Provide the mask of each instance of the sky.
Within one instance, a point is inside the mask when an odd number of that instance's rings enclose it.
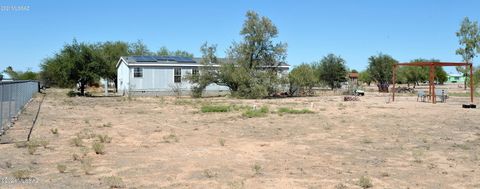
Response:
[[[455,50],[460,47],[455,33],[460,27],[461,20],[466,17],[476,21],[480,20],[480,0],[326,0],[199,0],[193,1],[171,0],[167,1],[153,0],[70,0],[0,0],[0,71],[10,65],[16,70],[24,71],[28,69],[39,71],[40,65],[45,58],[53,56],[57,52],[67,43],[71,43],[73,39],[83,42],[125,41],[134,42],[141,40],[153,51],[157,51],[160,47],[164,46],[171,50],[183,50],[193,53],[196,57],[201,56],[200,47],[204,42],[217,44],[218,57],[224,57],[227,49],[233,42],[242,40],[240,33],[247,10],[252,10],[271,19],[280,31],[276,42],[284,42],[288,44],[287,63],[293,66],[318,61],[331,52],[342,57],[350,69],[363,70],[367,67],[369,57],[381,53],[390,55],[400,62],[407,62],[416,58],[435,58],[444,61],[455,62],[462,61],[461,57],[455,54]],[[480,57],[473,60],[476,67],[480,64]],[[453,72],[455,68],[446,68],[447,72]],[[12,7],[18,10],[6,10]]]

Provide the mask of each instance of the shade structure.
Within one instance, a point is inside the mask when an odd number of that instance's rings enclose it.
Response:
[[[429,75],[429,92],[430,96],[429,97],[431,101],[435,104],[436,103],[435,86],[434,82],[435,74],[435,70],[434,72],[435,67],[440,66],[464,66],[468,69],[469,67],[470,71],[470,100],[472,104],[473,102],[473,97],[474,93],[473,88],[473,68],[472,63],[464,62],[413,62],[411,63],[400,63],[394,64],[392,80],[393,85],[392,96],[392,101],[395,101],[395,91],[396,75],[397,67],[402,66],[418,66],[423,67],[427,66],[430,68]]]

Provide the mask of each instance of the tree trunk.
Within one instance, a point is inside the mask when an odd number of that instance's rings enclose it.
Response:
[[[84,94],[85,90],[85,84],[84,83],[80,83],[80,92],[81,96],[84,96],[85,92]]]
[[[387,83],[381,83],[377,84],[377,85],[379,92],[384,92],[388,93],[389,91],[389,84]]]

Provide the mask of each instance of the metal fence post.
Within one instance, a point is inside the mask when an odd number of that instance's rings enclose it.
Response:
[[[9,125],[12,117],[12,109],[13,93],[12,84],[7,85],[9,86],[9,93],[8,91],[9,95],[8,99],[9,101],[9,106],[8,115],[8,119],[7,121]]]
[[[3,84],[4,83],[0,82],[0,99],[1,97],[0,104],[0,134],[3,134],[3,110],[4,94],[4,89]]]

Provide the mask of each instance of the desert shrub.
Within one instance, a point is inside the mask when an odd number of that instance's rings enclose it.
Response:
[[[30,170],[26,169],[18,169],[20,170],[16,170],[11,173],[14,178],[20,180],[24,180],[30,178],[31,172]]]
[[[83,139],[88,139],[96,137],[96,134],[90,129],[84,129],[76,134],[78,138]]]
[[[27,146],[27,142],[25,141],[17,141],[19,142],[15,142],[15,147],[20,148],[26,148]]]
[[[84,157],[88,155],[87,154],[89,153],[89,148],[85,147],[81,147],[80,150],[82,152],[82,156]]]
[[[94,170],[93,164],[92,166],[93,160],[90,158],[85,158],[81,160],[81,167],[82,169],[87,175],[92,174],[93,168]]]
[[[42,147],[47,148],[47,147],[49,143],[47,140],[40,140],[39,142]]]
[[[77,93],[75,91],[71,90],[67,92],[67,96],[69,97],[73,97],[77,96]]]
[[[340,184],[335,185],[335,189],[347,189],[348,187],[342,183],[338,183]]]
[[[365,176],[363,176],[359,178],[358,185],[363,188],[369,188],[373,187],[373,183],[372,185],[370,178]]]
[[[50,131],[53,135],[58,135],[59,133],[58,134],[58,129],[56,128],[51,128]]]
[[[34,155],[38,147],[36,146],[28,146],[27,149],[28,149],[28,153],[31,155]]]
[[[74,153],[73,155],[72,153],[72,159],[75,161],[81,160],[81,158],[78,154]]]
[[[205,105],[201,107],[201,112],[205,113],[210,112],[229,112],[230,110],[230,106],[226,105]]]
[[[66,171],[67,167],[66,165],[62,164],[57,164],[57,169],[59,172],[60,173],[64,173]]]
[[[179,141],[178,137],[174,134],[168,134],[170,135],[163,136],[163,139],[165,143],[170,143],[177,142]]]
[[[92,144],[92,148],[96,154],[105,154],[105,145],[103,143],[95,142]]]
[[[221,146],[225,146],[225,141],[226,143],[225,139],[221,138],[219,139],[219,143]]]
[[[210,169],[207,169],[203,171],[203,175],[208,178],[213,178],[217,176],[217,173],[214,171]]]
[[[298,109],[293,109],[285,107],[282,107],[277,110],[278,113],[296,114],[307,114],[314,113],[313,111],[306,109],[296,110]]]
[[[104,143],[110,143],[112,139],[112,138],[107,135],[99,135],[101,134],[97,135],[97,137],[99,141],[99,142]]]
[[[266,115],[269,111],[268,107],[264,106],[259,109],[250,109],[246,110],[243,114],[244,117],[250,118],[257,117],[261,117],[266,116]]]
[[[38,147],[42,144],[40,141],[36,140],[32,140],[30,141],[29,141],[26,143],[28,152],[31,155],[33,155],[36,151]]]
[[[102,125],[102,127],[112,127],[112,123],[110,122],[107,123]]]
[[[194,100],[177,99],[176,99],[174,103],[176,105],[193,105],[198,103],[198,101]]]
[[[103,182],[111,188],[125,188],[126,186],[122,179],[123,178],[121,178],[117,176],[111,176],[107,177],[103,177]]]
[[[71,140],[71,144],[74,146],[78,147],[82,147],[83,145],[83,140],[77,136],[78,137],[76,137]]]
[[[255,175],[257,175],[261,174],[262,167],[260,166],[262,165],[260,165],[256,163],[256,165],[255,163],[252,167],[252,169]]]

